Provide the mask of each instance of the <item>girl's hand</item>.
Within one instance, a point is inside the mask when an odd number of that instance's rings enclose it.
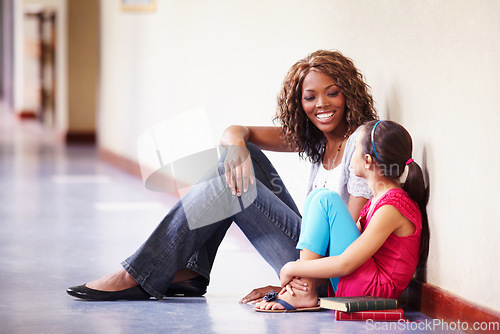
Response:
[[[282,288],[286,287],[286,285],[290,284],[294,276],[292,272],[292,267],[295,265],[296,261],[292,261],[285,264],[282,268],[280,272],[280,280]]]
[[[286,292],[290,293],[292,296],[295,295],[294,289],[300,290],[303,291],[308,291],[308,284],[300,279],[299,277],[294,277],[279,293],[280,295]]]
[[[254,179],[252,163],[250,155],[244,143],[241,145],[230,145],[227,147],[228,151],[224,162],[226,182],[231,189],[233,195],[241,196],[241,191],[246,192],[248,188],[249,184],[254,184]]]

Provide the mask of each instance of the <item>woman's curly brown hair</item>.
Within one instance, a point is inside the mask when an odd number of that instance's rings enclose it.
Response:
[[[288,144],[298,150],[301,157],[305,155],[313,162],[319,162],[322,157],[322,147],[325,141],[325,136],[308,118],[302,107],[302,86],[305,76],[312,70],[330,75],[345,96],[345,115],[348,126],[348,134],[354,132],[359,126],[368,121],[377,119],[377,115],[373,105],[373,99],[370,92],[370,87],[364,81],[363,76],[354,65],[352,60],[344,56],[338,51],[319,50],[310,54],[305,58],[300,60],[291,67],[284,80],[281,92],[278,96],[278,107],[275,119],[281,123],[284,137]]]

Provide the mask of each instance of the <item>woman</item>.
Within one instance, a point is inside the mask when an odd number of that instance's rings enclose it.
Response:
[[[283,288],[279,299],[275,293],[268,294],[264,301],[256,305],[256,311],[278,312],[308,310],[317,306],[318,298],[315,287],[318,279],[329,279],[337,297],[369,295],[397,299],[409,283],[419,263],[424,265],[427,255],[429,237],[426,210],[428,196],[421,169],[412,158],[412,141],[408,132],[399,124],[389,121],[372,121],[365,125],[358,138],[353,159],[353,169],[357,175],[366,179],[374,196],[362,209],[358,227],[337,193],[326,189],[316,190],[310,193],[306,201],[301,233],[297,248],[301,250],[300,261],[289,262],[282,268],[280,278]],[[293,287],[286,287],[296,277],[300,277],[300,281],[307,283],[307,289],[298,289],[292,295]]]
[[[145,299],[153,296],[159,299],[168,294],[200,295],[205,293],[217,249],[231,223],[235,222],[267,262],[278,272],[284,264],[297,259],[300,253],[295,249],[300,231],[301,215],[274,168],[260,150],[293,151],[307,157],[314,163],[310,187],[330,187],[339,192],[355,219],[371,194],[363,180],[353,175],[349,167],[354,149],[356,130],[362,123],[377,118],[368,86],[352,61],[336,51],[326,51],[320,50],[297,62],[288,72],[278,99],[277,119],[281,122],[282,127],[256,127],[230,126],[222,135],[221,144],[228,148],[224,161],[207,176],[207,182],[201,182],[193,187],[172,209],[145,243],[130,257],[122,263],[124,268],[117,272],[87,284],[69,288],[66,292],[75,297],[92,300]],[[211,217],[222,210],[233,213],[228,217],[202,224],[198,229],[188,225],[187,216]],[[254,291],[244,299],[248,301],[259,299],[269,289],[263,288]],[[277,243],[282,250],[278,253],[274,250]]]

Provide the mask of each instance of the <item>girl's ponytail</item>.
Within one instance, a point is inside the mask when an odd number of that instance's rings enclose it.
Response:
[[[426,209],[429,197],[428,187],[426,189],[422,169],[416,162],[412,161],[405,167],[408,168],[408,174],[404,183],[402,186],[403,190],[407,192],[412,199],[417,203],[420,209],[422,217],[422,222],[421,243],[420,254],[419,267],[425,266],[428,255],[430,234]]]

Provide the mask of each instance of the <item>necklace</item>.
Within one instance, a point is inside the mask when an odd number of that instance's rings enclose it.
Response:
[[[347,136],[347,133],[346,133],[343,138],[339,145],[335,155],[333,161],[330,165],[327,171],[328,171],[327,175],[326,176],[322,187],[325,188],[328,180],[329,175],[330,176],[333,165],[334,166],[343,143]],[[326,142],[325,144],[324,153],[326,150]],[[313,187],[317,188],[317,184]]]

